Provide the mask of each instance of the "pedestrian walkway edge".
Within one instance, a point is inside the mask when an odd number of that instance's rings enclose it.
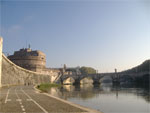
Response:
[[[73,106],[77,108],[79,108],[83,110],[88,111],[84,113],[104,113],[87,107],[76,104],[69,101],[67,101],[63,99],[53,96],[47,93],[42,92],[42,93],[41,92],[41,90],[37,89],[35,85],[34,88],[37,93],[39,93],[43,94],[47,96],[48,96],[57,100],[65,103]],[[82,111],[82,113],[83,113],[83,112]]]

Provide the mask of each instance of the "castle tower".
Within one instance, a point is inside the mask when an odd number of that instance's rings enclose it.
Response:
[[[37,50],[33,51],[32,50],[31,48],[26,48],[24,49],[25,48],[18,50],[20,51],[15,51],[13,55],[8,56],[8,60],[9,59],[14,63],[19,66],[26,69],[37,72],[42,72],[44,68],[45,70],[46,66],[46,55],[42,52]]]

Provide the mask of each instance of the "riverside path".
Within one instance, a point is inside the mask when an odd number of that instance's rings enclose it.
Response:
[[[33,86],[14,86],[10,87],[0,88],[0,113],[101,113],[101,112],[84,107],[74,104],[69,102],[49,95],[44,93],[39,93],[39,92],[35,90]]]

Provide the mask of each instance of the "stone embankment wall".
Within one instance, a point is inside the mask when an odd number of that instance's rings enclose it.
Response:
[[[1,76],[2,78],[2,50],[3,40],[0,36],[0,88],[2,86],[1,81],[2,81]]]
[[[13,85],[28,85],[35,84],[46,83],[50,83],[51,81],[51,77],[52,76],[48,75],[41,74],[27,70],[18,66],[13,63],[8,59],[7,58],[5,55],[2,55],[2,71],[1,82],[2,86]]]

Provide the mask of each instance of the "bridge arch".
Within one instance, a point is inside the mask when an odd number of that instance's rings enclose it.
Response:
[[[112,77],[108,76],[104,76],[99,79],[99,83],[112,83],[113,82]]]
[[[93,84],[94,82],[93,78],[88,76],[84,76],[86,77],[82,77],[80,80],[80,84],[88,84],[86,83],[90,84]]]
[[[65,78],[62,82],[62,84],[66,85],[73,84],[74,84],[75,80],[73,77],[69,77]]]

